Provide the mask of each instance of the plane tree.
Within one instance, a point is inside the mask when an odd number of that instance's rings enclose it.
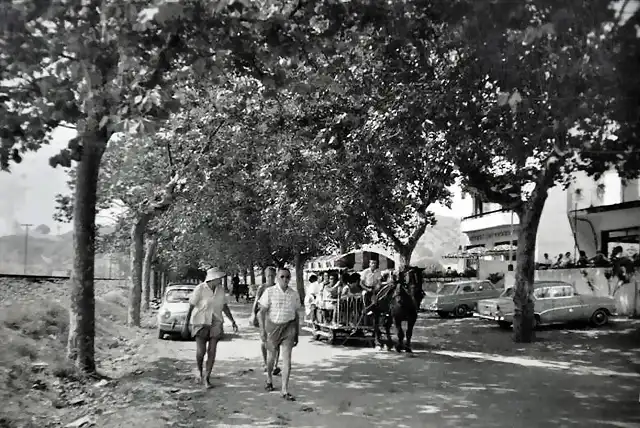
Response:
[[[597,177],[611,167],[616,167],[630,175],[638,174],[637,142],[629,116],[621,115],[621,101],[627,99],[617,66],[621,44],[617,37],[621,30],[619,13],[611,8],[611,2],[555,2],[541,0],[529,2],[458,2],[459,15],[451,33],[449,49],[453,66],[442,96],[437,101],[442,109],[437,123],[446,133],[465,188],[484,201],[498,203],[505,209],[514,211],[519,217],[515,274],[515,290],[514,341],[529,342],[535,339],[533,289],[536,234],[549,189],[558,184],[568,185],[575,170],[583,170]]]
[[[49,0],[37,2],[3,2],[1,6],[0,39],[3,48],[0,54],[0,168],[7,170],[11,162],[20,162],[23,152],[37,149],[48,142],[52,130],[60,126],[76,127],[77,135],[62,152],[51,159],[51,165],[70,166],[72,161],[78,162],[73,207],[74,235],[74,267],[71,281],[70,330],[68,341],[68,356],[81,370],[95,372],[94,343],[95,329],[93,276],[95,252],[95,218],[98,178],[102,157],[113,134],[119,131],[135,132],[146,131],[158,120],[165,120],[179,105],[180,95],[175,81],[193,72],[235,69],[277,85],[272,66],[267,73],[263,64],[278,65],[278,58],[296,49],[298,39],[289,37],[290,43],[282,43],[279,37],[306,22],[316,13],[314,4],[304,8],[297,2],[286,5],[268,1],[257,4],[241,1],[202,2],[196,0],[185,2],[162,1],[158,2],[110,0],[71,1]]]

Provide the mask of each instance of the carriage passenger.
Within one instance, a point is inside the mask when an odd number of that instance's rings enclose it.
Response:
[[[332,273],[328,275],[329,279],[329,282],[324,284],[322,290],[322,306],[324,317],[324,322],[330,322],[333,320],[333,316],[335,307],[335,301],[339,294],[341,284],[338,277],[338,273]]]
[[[321,299],[322,285],[320,284],[316,275],[310,275],[309,280],[310,284],[309,284],[305,298],[305,313],[311,320],[314,323],[318,322],[317,311],[320,305]]]
[[[378,263],[377,260],[370,260],[370,264],[368,268],[361,272],[361,279],[362,277],[361,285],[363,289],[363,296],[365,303],[367,306],[371,305],[373,299],[373,295],[381,288],[383,280],[382,279],[382,273],[378,267]]]

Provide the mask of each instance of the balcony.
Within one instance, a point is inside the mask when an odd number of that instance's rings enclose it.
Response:
[[[461,231],[465,233],[492,228],[507,226],[511,226],[512,216],[512,211],[498,210],[466,217],[461,220]],[[519,225],[519,217],[513,212],[513,225]]]
[[[631,180],[624,184],[620,177],[614,171],[609,171],[597,182],[583,175],[577,177],[576,182],[569,187],[567,197],[567,208],[569,212],[576,210],[581,210],[593,207],[602,207],[620,204],[640,200],[640,182],[637,180]]]

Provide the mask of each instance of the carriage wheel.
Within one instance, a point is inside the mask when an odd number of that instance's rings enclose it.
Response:
[[[331,335],[329,339],[329,344],[334,345],[335,345],[337,341],[337,337],[336,332],[335,330],[331,330]]]

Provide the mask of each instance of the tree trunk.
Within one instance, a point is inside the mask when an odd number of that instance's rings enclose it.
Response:
[[[266,268],[263,267],[261,270],[261,278],[262,284],[265,284],[266,282]]]
[[[305,295],[304,280],[304,267],[305,259],[303,255],[297,252],[294,259],[295,267],[295,271],[296,287],[298,291],[302,304],[304,304]]]
[[[143,294],[142,311],[148,311],[150,307],[151,283],[151,270],[152,268],[151,263],[154,256],[156,245],[157,247],[157,238],[152,237],[147,240],[146,245],[144,257],[142,276]]]
[[[415,248],[416,243],[412,245],[406,244],[401,247],[396,246],[396,251],[398,252],[399,260],[399,265],[397,269],[402,272],[408,267],[410,266],[412,254]]]
[[[163,298],[166,291],[167,281],[167,276],[166,271],[162,270],[160,274],[160,288],[161,286],[160,294],[160,298]]]
[[[533,294],[533,285],[535,273],[535,261],[536,239],[541,216],[547,196],[547,189],[536,189],[530,200],[523,208],[519,214],[520,219],[516,255],[514,300],[513,340],[518,343],[532,343],[535,339],[535,331],[534,326],[535,320]]]
[[[128,318],[128,325],[140,327],[140,315],[142,295],[142,277],[144,250],[144,235],[147,221],[145,216],[136,219],[131,229],[130,258],[130,272],[131,279],[129,299]]]
[[[158,299],[159,297],[159,288],[158,273],[156,269],[157,268],[152,268],[152,273],[151,277],[152,279],[151,286],[153,299]]]
[[[67,356],[77,368],[87,373],[92,373],[96,372],[95,355],[95,304],[94,281],[95,241],[95,226],[98,176],[101,159],[107,144],[108,137],[105,133],[92,140],[85,138],[83,142],[83,150],[80,161],[77,166],[73,213],[73,239],[74,259],[70,282],[69,330],[67,348]]]
[[[251,262],[250,265],[250,273],[249,271],[250,277],[250,285],[254,286],[256,285],[255,268],[253,262]]]

